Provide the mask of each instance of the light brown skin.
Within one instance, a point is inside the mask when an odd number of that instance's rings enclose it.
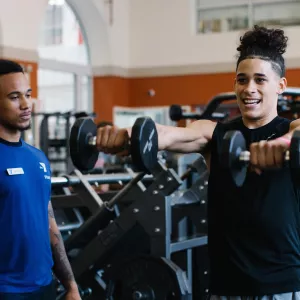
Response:
[[[277,101],[278,95],[283,93],[287,85],[287,80],[283,77],[281,78],[272,68],[271,63],[260,59],[246,59],[241,62],[238,67],[234,87],[237,98],[237,102],[241,112],[245,126],[249,128],[257,128],[267,124],[277,116]],[[284,141],[276,139],[278,140],[266,141],[261,141],[250,145],[250,159],[252,167],[260,174],[260,169],[271,167],[281,167],[283,156],[283,152],[288,149],[288,145]],[[259,99],[261,102],[253,107],[247,107],[243,101],[248,98],[253,99]],[[290,133],[288,137],[290,140]]]
[[[267,124],[277,116],[277,101],[278,95],[285,91],[287,84],[287,80],[283,76],[282,78],[273,70],[270,62],[257,58],[242,60],[237,69],[234,87],[237,99],[237,103],[240,109],[244,124],[249,128],[257,128]],[[156,124],[158,133],[159,149],[187,153],[198,152],[204,149],[207,144],[211,139],[216,123],[209,120],[199,120],[192,123],[185,128],[167,126]],[[268,168],[281,167],[283,162],[284,153],[289,147],[287,143],[281,139],[269,141],[262,141],[250,145],[250,164],[255,171],[260,174],[262,169]],[[99,128],[97,134],[97,149],[104,152],[125,155],[130,153],[122,151],[122,147],[128,143],[131,129],[120,129],[111,127]],[[300,118],[291,123],[289,132],[284,137],[290,141],[294,130],[300,129]],[[251,108],[247,107],[243,102],[245,98],[259,99],[260,103]]]
[[[31,89],[29,86],[28,81],[23,73],[15,73],[11,74],[0,76],[0,137],[8,141],[13,142],[18,142],[20,138],[22,130],[27,130],[30,126],[30,117],[32,108]]]
[[[65,298],[67,300],[79,300],[81,299],[75,279],[68,259],[65,251],[63,239],[61,235],[57,225],[52,207],[51,202],[49,202],[48,211],[49,224],[50,236],[50,240],[53,257],[54,263],[53,269],[54,273],[60,281],[65,288],[67,292]]]
[[[24,73],[13,73],[1,76],[0,77],[0,138],[1,138],[10,142],[16,142],[20,141],[21,131],[30,128],[32,106],[31,89]],[[48,213],[49,218],[50,242],[54,260],[54,273],[63,284],[67,291],[66,300],[77,300],[81,299],[79,293],[66,253],[64,248],[64,244],[55,220],[51,204],[49,201]]]

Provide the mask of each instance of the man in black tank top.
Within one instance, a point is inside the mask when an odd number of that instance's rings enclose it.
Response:
[[[282,167],[284,153],[288,148],[293,130],[299,127],[299,120],[292,121],[278,117],[276,108],[278,96],[286,88],[285,67],[282,54],[285,50],[287,40],[282,30],[270,30],[256,26],[254,30],[246,33],[241,39],[241,43],[237,50],[240,51],[236,72],[235,89],[237,100],[241,113],[241,118],[226,124],[216,124],[211,139],[210,174],[208,192],[208,243],[211,267],[210,290],[213,300],[227,296],[239,298],[245,296],[253,298],[274,297],[279,295],[285,299],[300,298],[300,243],[299,193],[291,178],[290,170]],[[248,171],[244,184],[240,188],[234,184],[228,169],[223,168],[221,162],[221,149],[223,137],[228,130],[239,130],[245,138],[247,147],[250,151],[250,159],[252,171]]]
[[[286,88],[285,68],[282,54],[285,50],[287,39],[281,30],[270,30],[255,26],[254,30],[247,33],[241,39],[241,44],[238,48],[240,54],[237,64],[235,90],[241,114],[241,118],[226,124],[217,123],[210,139],[211,145],[210,176],[208,190],[208,243],[211,269],[210,290],[213,300],[227,296],[240,298],[244,296],[258,298],[279,296],[288,299],[300,297],[300,243],[299,193],[291,178],[290,170],[282,167],[284,153],[288,148],[293,130],[299,127],[299,119],[292,122],[277,115],[277,105],[278,95]],[[250,151],[251,172],[249,168],[245,182],[241,187],[237,187],[233,182],[228,169],[222,167],[221,158],[222,141],[227,130],[239,130],[245,138],[247,147]]]
[[[238,130],[242,132],[246,140],[248,148],[250,144],[264,140],[273,140],[288,133],[290,128],[290,121],[277,116],[266,125],[252,129],[247,128],[240,119],[228,124],[218,124],[213,132],[208,197],[208,219],[209,225],[208,240],[211,268],[211,292],[215,295],[246,296],[262,296],[272,294],[279,294],[292,292],[300,290],[300,262],[299,251],[300,247],[299,234],[300,223],[299,214],[299,198],[298,191],[293,184],[289,169],[264,170],[260,175],[254,172],[248,172],[245,182],[242,187],[238,187],[233,183],[228,170],[223,168],[220,159],[220,153],[223,136],[227,130]]]
[[[208,243],[210,263],[210,291],[212,299],[240,299],[244,297],[251,299],[279,298],[285,300],[300,299],[300,245],[299,192],[292,180],[290,170],[282,167],[284,152],[289,149],[289,145],[293,131],[300,129],[300,120],[291,121],[278,116],[277,111],[278,95],[283,93],[287,85],[285,74],[285,63],[282,55],[286,50],[287,38],[281,29],[271,29],[255,26],[241,37],[238,49],[240,53],[237,61],[234,85],[237,101],[241,114],[241,118],[228,123],[216,123],[209,120],[198,120],[183,128],[156,124],[158,135],[159,149],[184,153],[201,152],[210,142],[210,173],[208,189]],[[239,130],[244,135],[250,155],[250,165],[245,182],[240,188],[235,185],[228,170],[222,166],[220,153],[223,137],[228,130]],[[102,128],[97,131],[97,148],[108,153],[122,152],[129,139],[132,129]]]

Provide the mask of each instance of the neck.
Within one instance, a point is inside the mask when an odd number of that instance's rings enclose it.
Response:
[[[0,138],[1,138],[9,142],[19,142],[21,136],[21,132],[18,130],[7,129],[0,126]]]
[[[255,129],[263,126],[266,125],[272,121],[277,115],[277,113],[273,114],[270,114],[267,116],[257,119],[251,119],[243,116],[243,122],[246,127],[250,129]]]

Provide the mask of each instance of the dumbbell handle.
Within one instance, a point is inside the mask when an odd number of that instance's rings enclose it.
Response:
[[[87,140],[88,144],[88,145],[92,146],[96,146],[96,138],[98,137],[94,136],[90,136],[89,138],[88,136],[88,142]],[[126,147],[125,145],[124,150],[128,148]]]
[[[239,161],[242,162],[249,162],[250,160],[250,151],[242,151],[239,155]],[[284,161],[287,162],[290,160],[290,154],[289,150],[287,150],[284,155]]]

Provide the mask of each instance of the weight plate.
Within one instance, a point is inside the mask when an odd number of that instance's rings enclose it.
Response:
[[[222,143],[221,156],[221,161],[224,167],[228,169],[235,184],[240,187],[244,182],[247,174],[248,164],[240,161],[239,156],[242,151],[246,151],[246,143],[244,138],[241,132],[237,131],[228,131],[224,136]]]
[[[154,121],[150,118],[146,117],[141,117],[136,120],[132,128],[131,139],[130,138],[131,146],[131,154],[133,165],[135,166],[136,170],[150,174],[154,172],[158,162],[157,153],[158,155],[158,136],[156,128]]]
[[[108,292],[107,299],[116,300],[144,299],[151,300],[176,300],[183,299],[189,295],[191,290],[184,272],[176,265],[172,262],[164,258],[144,257],[139,257],[131,260],[114,268],[114,269],[109,277],[107,290]]]
[[[93,169],[98,159],[99,154],[95,146],[89,145],[88,142],[89,138],[96,136],[97,131],[97,127],[93,120],[89,118],[78,118],[74,123],[71,129],[69,142],[70,154],[73,163],[76,168],[81,171],[87,171]]]
[[[291,141],[290,148],[290,158],[289,165],[291,170],[291,174],[293,182],[296,186],[300,186],[300,132],[299,130],[295,130],[297,131],[294,131]]]

